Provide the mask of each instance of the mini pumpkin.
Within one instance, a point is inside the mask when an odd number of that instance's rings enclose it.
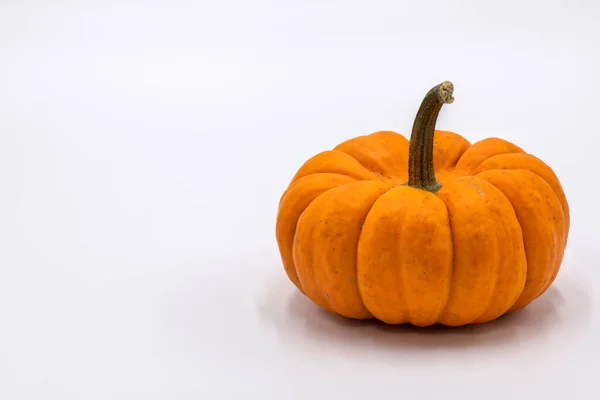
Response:
[[[409,323],[418,326],[438,324],[456,326],[486,322],[525,307],[547,290],[557,276],[566,246],[569,228],[569,206],[558,178],[547,164],[514,144],[499,138],[488,138],[472,144],[459,134],[434,128],[442,104],[453,102],[453,84],[445,81],[427,92],[416,116],[410,140],[393,131],[381,131],[347,140],[331,150],[317,154],[302,165],[281,197],[276,221],[276,236],[283,264],[288,277],[303,294],[325,310],[353,319],[378,319],[389,324]]]

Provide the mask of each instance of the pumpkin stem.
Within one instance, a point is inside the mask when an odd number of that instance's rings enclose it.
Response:
[[[434,170],[433,148],[434,142],[434,134],[436,121],[443,104],[449,104],[454,101],[453,94],[453,83],[446,81],[432,88],[425,96],[415,118],[410,141],[408,166],[409,168],[409,174],[408,186],[425,190],[435,193],[442,187],[436,180]]]

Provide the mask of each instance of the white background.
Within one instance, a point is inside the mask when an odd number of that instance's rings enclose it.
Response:
[[[0,394],[1,400],[152,399],[476,399],[592,399],[600,397],[597,383],[600,364],[598,298],[600,277],[598,160],[600,100],[600,3],[594,0],[461,2],[414,1],[255,1],[135,2],[1,1],[0,6]],[[489,136],[502,136],[548,162],[560,177],[572,209],[571,234],[562,269],[553,287],[524,311],[483,326],[461,329],[392,328],[346,321],[324,314],[298,293],[284,275],[274,237],[276,209],[281,194],[298,167],[312,155],[357,135],[388,129],[409,134],[417,107],[427,90],[446,79],[455,84],[455,103],[444,107],[437,127],[459,132],[473,142]]]

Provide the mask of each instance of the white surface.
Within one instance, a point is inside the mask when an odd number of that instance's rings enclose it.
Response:
[[[131,3],[1,2],[0,12],[0,399],[79,399],[377,399],[502,398],[598,399],[597,371],[600,367],[598,298],[600,274],[598,185],[600,57],[599,3],[592,1],[405,2],[283,1],[259,2]],[[285,185],[305,159],[348,138],[386,128],[409,134],[415,111],[426,90],[444,80],[454,81],[456,101],[443,109],[437,127],[457,131],[473,141],[490,136],[502,136],[549,162],[562,181],[571,205],[572,225],[567,254],[555,285],[524,312],[484,326],[459,330],[390,329],[331,318],[298,294],[283,273],[274,236],[276,207]]]

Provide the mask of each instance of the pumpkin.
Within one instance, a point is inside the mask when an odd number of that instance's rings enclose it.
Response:
[[[434,129],[442,104],[452,103],[454,86],[449,81],[434,87],[426,94],[415,118],[410,140],[392,131],[380,131],[350,139],[309,159],[300,167],[280,199],[276,223],[276,237],[284,269],[292,283],[313,302],[329,312],[353,319],[377,319],[389,324],[410,324],[423,327],[435,324],[458,326],[488,322],[508,313],[522,309],[545,292],[556,278],[566,246],[569,228],[569,206],[558,178],[548,165],[511,142],[498,138],[489,138],[473,143],[456,133]]]

